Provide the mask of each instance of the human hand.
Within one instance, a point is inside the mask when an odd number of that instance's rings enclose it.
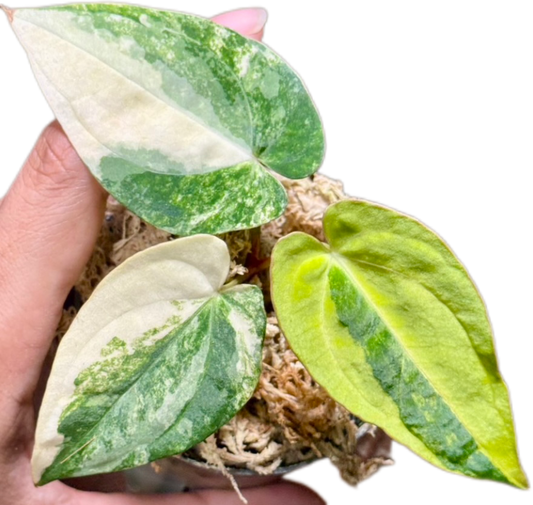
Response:
[[[60,482],[53,482],[37,489],[31,479],[30,459],[34,439],[35,417],[33,402],[44,362],[62,312],[63,302],[80,275],[91,254],[102,222],[107,195],[82,162],[57,122],[53,122],[44,131],[13,185],[0,204],[0,394],[0,505],[209,505],[238,505],[240,501],[233,491],[206,491],[184,495],[137,496],[118,493],[84,492]],[[251,505],[260,505],[278,502],[294,505],[318,505],[324,503],[315,493],[297,484],[281,483],[262,488],[247,489],[245,494]],[[267,15],[262,9],[246,9],[218,15],[213,20],[260,41]]]

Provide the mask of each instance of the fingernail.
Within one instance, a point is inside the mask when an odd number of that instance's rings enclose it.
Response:
[[[268,14],[266,10],[262,8],[250,8],[246,9],[241,9],[225,13],[214,17],[213,20],[218,23],[236,31],[244,35],[253,35],[262,31],[268,18]]]
[[[320,503],[327,504],[331,505],[333,502],[318,488],[306,480],[299,477],[285,477],[287,478],[281,479],[289,484],[292,484],[298,486],[303,487],[309,491],[312,491],[315,496],[320,500]]]

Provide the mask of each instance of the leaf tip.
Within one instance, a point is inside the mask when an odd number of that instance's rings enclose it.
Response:
[[[13,18],[13,11],[14,9],[8,5],[4,4],[5,3],[0,3],[0,11],[4,16],[8,24],[11,24],[11,22]]]

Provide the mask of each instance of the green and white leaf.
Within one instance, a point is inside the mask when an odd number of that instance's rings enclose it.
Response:
[[[141,217],[156,226],[176,234],[215,233],[258,226],[279,216],[286,207],[286,192],[268,168],[288,178],[301,178],[316,172],[323,158],[324,140],[319,116],[301,80],[283,60],[264,45],[202,18],[175,12],[163,11],[128,5],[77,4],[39,9],[19,9],[11,13],[13,29],[27,52],[36,77],[47,99],[77,151],[96,177],[116,198]]]
[[[232,418],[252,395],[261,371],[262,344],[266,322],[262,293],[257,287],[249,285],[222,287],[229,271],[229,253],[224,242],[212,236],[198,235],[155,246],[135,255],[106,276],[82,308],[59,346],[39,416],[32,462],[34,481],[41,485],[56,479],[116,471],[144,464],[150,461],[182,452],[206,438]]]
[[[385,208],[362,201],[344,201],[329,207],[324,219],[324,229],[329,246],[301,233],[292,234],[278,242],[273,253],[272,274],[272,296],[281,326],[293,349],[315,379],[338,401],[366,421],[380,426],[391,436],[434,464],[446,470],[508,483],[522,488],[527,486],[527,479],[520,468],[507,389],[498,370],[491,330],[484,303],[464,268],[440,238],[414,219]]]

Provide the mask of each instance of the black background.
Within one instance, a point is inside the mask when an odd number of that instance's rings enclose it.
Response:
[[[341,10],[334,4],[313,8],[308,3],[275,1],[267,3],[273,12],[268,41],[286,55],[306,77],[326,117],[330,135],[330,158],[326,171],[345,178],[350,191],[380,199],[416,213],[441,231],[467,262],[488,298],[500,340],[502,361],[514,391],[526,455],[532,443],[531,415],[527,410],[531,340],[530,320],[530,222],[528,196],[531,157],[526,145],[525,120],[532,115],[525,99],[524,30],[520,23],[521,13],[483,10],[469,11],[448,9],[414,10],[381,6]],[[2,73],[0,93],[2,110],[1,139],[3,177],[1,190],[49,113],[34,87],[20,51],[5,28],[0,30]],[[400,464],[394,471],[386,472],[360,490],[359,497],[391,497],[406,492],[413,498],[435,495],[443,498],[469,494],[480,499],[516,496],[513,492],[488,486],[478,486],[437,474],[400,449],[396,450]],[[304,475],[311,479],[331,479],[322,489],[333,498],[335,486],[342,491],[333,474],[324,465]],[[219,2],[191,2],[188,6],[208,13],[227,6]],[[356,496],[344,491],[349,504]]]

